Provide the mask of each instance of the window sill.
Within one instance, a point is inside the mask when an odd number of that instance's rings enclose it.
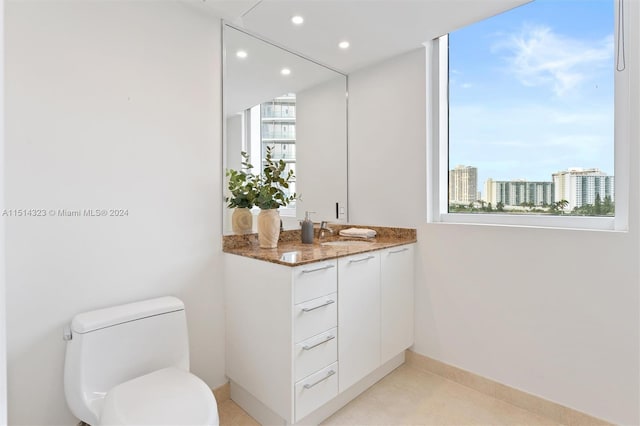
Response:
[[[430,221],[433,223],[462,224],[497,226],[560,229],[571,230],[598,231],[627,231],[626,227],[619,226],[614,217],[559,216],[527,215],[490,214],[444,213],[439,216],[439,220]]]

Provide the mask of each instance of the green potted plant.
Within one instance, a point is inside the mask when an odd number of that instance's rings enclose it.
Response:
[[[273,147],[266,147],[265,164],[262,173],[258,178],[257,182],[254,202],[261,210],[258,216],[258,237],[260,248],[276,248],[280,232],[280,219],[278,208],[287,206],[297,198],[297,194],[293,194],[287,195],[286,188],[287,190],[295,176],[292,169],[285,173],[286,163],[281,159],[278,161],[274,160],[272,155]]]
[[[253,216],[250,209],[255,205],[257,179],[258,177],[251,172],[252,166],[248,161],[248,156],[246,152],[242,152],[242,169],[239,171],[231,169],[227,169],[226,174],[228,181],[229,196],[224,198],[227,203],[227,207],[234,209],[231,220],[232,231],[237,234],[247,234],[252,232],[253,224]]]
[[[280,219],[278,208],[286,206],[298,198],[297,194],[288,194],[287,190],[295,177],[293,170],[285,172],[286,164],[282,159],[278,160],[273,159],[273,147],[266,147],[265,163],[261,176],[250,173],[253,166],[249,163],[247,154],[243,152],[242,171],[226,170],[229,181],[228,188],[232,196],[226,198],[228,208],[236,208],[236,212],[243,208],[248,210],[255,205],[261,209],[258,218],[258,240],[261,248],[276,248],[280,232]]]

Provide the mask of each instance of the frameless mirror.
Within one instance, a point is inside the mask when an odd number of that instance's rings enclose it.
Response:
[[[312,219],[344,223],[347,219],[347,83],[346,76],[225,24],[223,38],[224,47],[223,104],[224,130],[223,169],[241,169],[242,151],[247,153],[255,174],[261,171],[267,146],[272,147],[273,158],[284,160],[289,168],[294,170],[296,178],[290,190],[301,195],[300,199],[279,211],[285,229],[297,229],[305,211],[313,211]],[[231,211],[224,203],[223,234],[231,234]],[[227,194],[227,179],[225,175],[223,193]],[[253,215],[257,215],[258,209],[254,208]]]

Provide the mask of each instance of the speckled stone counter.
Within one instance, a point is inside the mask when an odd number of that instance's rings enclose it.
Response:
[[[296,266],[331,259],[413,243],[417,242],[416,229],[349,225],[343,225],[329,224],[330,228],[334,230],[334,236],[327,233],[326,237],[320,240],[318,238],[318,226],[316,224],[314,244],[302,244],[300,230],[285,231],[281,233],[277,249],[263,249],[258,246],[257,234],[223,236],[223,252],[289,266]],[[377,232],[376,237],[366,239],[360,238],[342,237],[338,235],[339,231],[351,227],[372,229]],[[322,244],[330,241],[355,241],[359,245],[336,246],[328,246]],[[366,240],[368,244],[361,243]]]

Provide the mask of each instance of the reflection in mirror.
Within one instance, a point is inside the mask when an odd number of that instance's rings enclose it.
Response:
[[[346,76],[266,42],[233,27],[224,25],[223,50],[225,69],[223,81],[224,117],[224,142],[223,169],[241,169],[242,151],[247,153],[254,173],[260,173],[267,147],[273,147],[273,157],[287,162],[287,169],[294,170],[296,178],[289,191],[299,193],[302,197],[279,212],[285,229],[297,229],[305,211],[317,212],[311,217],[317,221],[347,222],[347,85]],[[223,230],[224,235],[232,234],[231,211],[224,203]],[[223,193],[227,194],[227,180],[225,176]],[[253,216],[257,215],[258,209],[254,207]],[[257,225],[254,219],[253,232]]]

